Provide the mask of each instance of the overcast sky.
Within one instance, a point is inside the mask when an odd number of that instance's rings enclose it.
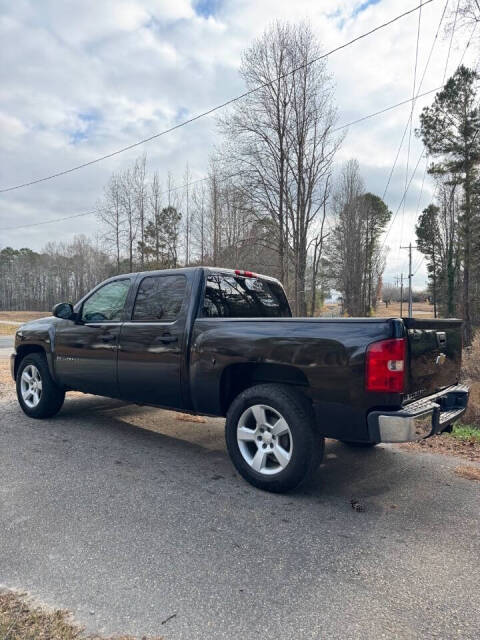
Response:
[[[244,91],[238,72],[241,53],[274,19],[310,21],[325,51],[355,37],[419,3],[415,0],[204,0],[101,0],[68,1],[64,0],[4,0],[0,2],[0,142],[1,146],[0,189],[80,164],[158,132]],[[150,170],[171,171],[180,185],[187,161],[194,179],[204,176],[209,156],[217,138],[215,117],[209,117],[141,147],[68,175],[41,184],[0,195],[0,246],[41,248],[48,240],[67,240],[77,233],[95,233],[95,216],[10,231],[4,228],[32,224],[93,209],[111,172],[129,165],[142,150],[146,151]],[[418,19],[417,12],[330,57],[327,66],[335,78],[339,125],[411,97]],[[336,163],[357,157],[367,190],[382,196],[411,109],[409,104],[349,128]],[[385,279],[390,282],[399,271],[408,272],[407,253],[398,246],[415,240],[414,225],[420,200],[420,210],[429,203],[433,189],[428,175],[421,195],[425,163],[422,159],[406,199],[405,216],[401,207],[388,238],[389,251]],[[446,0],[435,0],[422,10],[417,82],[418,86]],[[449,43],[442,32],[437,41],[421,90],[425,91],[441,85]],[[408,133],[385,200],[396,213],[404,190],[407,159]],[[468,39],[466,33],[457,33],[454,38],[447,75],[458,65]],[[423,148],[413,134],[409,162],[411,173]],[[433,94],[417,101],[413,119],[416,126],[421,107],[432,101]],[[421,265],[413,282],[418,288],[425,284],[425,267]],[[463,61],[473,64],[471,46]],[[414,251],[414,269],[421,261],[421,255]],[[450,0],[447,14],[456,1]]]

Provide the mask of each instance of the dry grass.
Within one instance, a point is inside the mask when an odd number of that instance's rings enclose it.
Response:
[[[454,472],[458,475],[467,479],[471,479],[480,481],[480,468],[474,467],[464,466],[460,466],[455,468]]]
[[[14,324],[6,324],[0,323],[0,336],[11,335],[13,336],[18,328],[19,328],[18,325]]]
[[[185,422],[200,423],[206,423],[207,421],[204,417],[190,414],[181,413],[177,413],[175,417],[176,420]]]
[[[480,334],[477,334],[472,346],[464,350],[462,362],[462,380],[470,386],[470,395],[468,408],[466,413],[462,418],[462,422],[480,428]]]
[[[107,637],[95,635],[85,635],[82,628],[75,624],[68,612],[61,610],[50,610],[36,606],[30,603],[23,594],[18,594],[10,592],[2,592],[0,596],[0,639],[7,640],[135,640],[135,638],[127,635]],[[156,640],[162,640],[158,636]],[[142,640],[147,638],[143,635]]]
[[[471,462],[480,462],[480,442],[476,438],[462,439],[446,432],[442,434],[433,436],[417,442],[404,443],[397,446],[412,451],[448,455],[463,458]]]
[[[374,315],[377,317],[406,317],[408,314],[408,303],[403,303],[402,315],[400,312],[400,302],[392,302],[386,307],[384,303],[379,303]],[[433,306],[427,303],[413,303],[413,316],[420,318],[433,318]]]
[[[25,322],[36,319],[51,315],[51,311],[0,311],[0,320],[19,322]]]
[[[403,303],[402,315],[400,312],[400,302],[391,302],[387,308],[384,303],[379,303],[375,312],[373,315],[376,317],[402,317],[400,316],[406,317],[408,313],[408,303]],[[427,303],[413,303],[413,316],[420,318],[433,318],[433,306]],[[328,317],[340,317],[340,305],[336,304],[325,304],[320,315]]]

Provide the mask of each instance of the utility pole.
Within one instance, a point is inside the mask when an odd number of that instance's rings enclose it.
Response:
[[[400,317],[404,316],[403,315],[403,272],[400,277],[400,283],[401,281],[400,290]]]
[[[395,277],[397,289],[399,286],[399,282],[400,284],[400,317],[404,316],[403,315],[403,273],[398,276]]]
[[[401,246],[400,249],[409,249],[409,271],[408,275],[409,285],[408,308],[408,317],[413,317],[412,298],[412,279],[413,275],[412,270],[412,248],[416,248],[416,246],[412,246],[411,241],[408,246]]]

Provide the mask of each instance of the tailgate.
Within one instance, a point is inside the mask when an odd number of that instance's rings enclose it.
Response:
[[[458,382],[460,376],[462,349],[462,321],[455,319],[431,319],[403,318],[407,331],[409,361],[405,402],[432,394]]]

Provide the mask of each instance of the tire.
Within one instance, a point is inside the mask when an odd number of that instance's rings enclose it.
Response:
[[[372,448],[374,447],[378,444],[374,442],[360,442],[341,440],[342,443],[350,447],[355,448]]]
[[[45,356],[39,353],[33,353],[24,357],[19,366],[16,378],[16,382],[17,398],[22,409],[27,416],[38,419],[53,417],[61,408],[63,404],[65,396],[65,391],[56,385],[51,376],[48,367]]]
[[[231,459],[238,472],[253,486],[270,492],[281,493],[294,489],[311,478],[322,460],[324,448],[324,438],[317,432],[312,409],[307,399],[299,392],[287,386],[274,384],[263,384],[249,388],[238,395],[232,403],[227,414],[225,432],[227,448]]]

